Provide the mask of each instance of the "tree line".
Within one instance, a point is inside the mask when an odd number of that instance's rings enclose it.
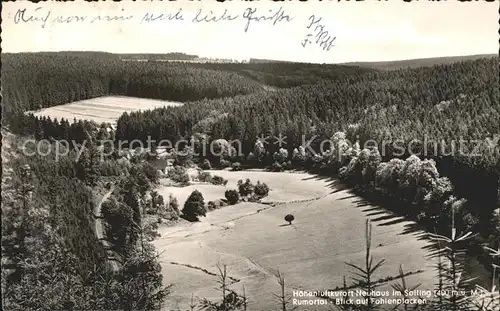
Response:
[[[253,80],[233,72],[220,70],[216,68],[197,68],[187,63],[167,62],[129,62],[121,61],[118,57],[100,56],[93,57],[77,54],[65,53],[61,54],[47,53],[23,53],[21,54],[3,54],[2,82],[3,88],[3,110],[4,120],[8,122],[14,115],[25,112],[68,103],[74,101],[109,95],[122,95],[176,101],[186,101],[199,100],[205,98],[215,98],[247,94],[261,89],[260,85]]]

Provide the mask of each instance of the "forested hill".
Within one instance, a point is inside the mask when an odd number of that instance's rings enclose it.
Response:
[[[290,61],[284,61],[276,60],[266,59],[250,58],[248,62],[251,63],[290,63]]]
[[[287,147],[291,150],[300,144],[302,135],[329,137],[338,130],[345,131],[352,141],[373,139],[380,143],[385,139],[400,140],[406,143],[414,139],[428,139],[449,143],[458,139],[486,141],[498,133],[500,121],[498,57],[458,62],[449,64],[391,71],[382,71],[352,66],[286,63],[240,64],[199,64],[156,62],[123,62],[118,60],[42,53],[36,54],[11,54],[4,58],[2,74],[4,120],[12,121],[15,113],[47,107],[83,99],[113,94],[188,102],[193,102],[180,108],[171,108],[124,115],[118,120],[117,139],[144,139],[149,135],[158,140],[165,138],[174,139],[199,132],[209,133],[214,138],[237,138],[242,140],[247,151],[252,148],[256,136],[263,134],[282,134],[287,136]],[[442,162],[442,154],[433,155],[461,191],[467,196],[491,206],[496,203],[498,180],[498,155],[485,153],[478,157],[447,156]],[[391,149],[384,150],[385,159],[389,159]]]
[[[177,101],[191,101],[206,98],[217,98],[251,93],[261,90],[262,86],[258,82],[233,72],[228,72],[215,68],[197,68],[186,63],[168,62],[124,62],[117,58],[77,56],[73,55],[46,53],[27,53],[25,54],[10,54],[3,56],[2,76],[3,98],[3,112],[4,120],[16,113],[64,104],[74,101],[108,95],[121,95]]]
[[[108,95],[121,95],[186,102],[191,101],[228,97],[253,93],[263,90],[268,86],[287,87],[314,83],[346,76],[358,77],[374,70],[349,66],[302,64],[199,64],[183,62],[123,62],[117,54],[98,52],[68,52],[54,53],[35,53],[2,54],[2,74],[3,102],[2,109],[4,120],[16,113],[22,113],[28,110],[35,110],[85,99]],[[183,54],[184,59],[192,56]],[[171,57],[180,57],[178,54]]]
[[[46,52],[24,53],[2,53],[2,56],[17,55],[24,55],[28,54],[39,55],[46,55],[67,56],[90,57],[98,58],[127,59],[147,59],[154,60],[158,59],[167,60],[189,60],[197,58],[199,56],[189,54],[176,52],[170,53],[113,53],[98,51],[60,51],[56,52]]]
[[[323,132],[327,135],[333,131],[357,127],[361,139],[380,138],[388,135],[407,139],[419,137],[426,133],[434,137],[442,136],[446,139],[462,136],[466,137],[483,138],[498,132],[498,87],[498,71],[498,58],[463,62],[447,65],[395,71],[373,73],[359,76],[346,74],[344,78],[323,80],[319,83],[290,88],[278,89],[274,92],[260,92],[228,98],[210,100],[206,99],[188,104],[178,108],[168,108],[123,116],[120,120],[133,117],[142,118],[148,116],[158,118],[158,126],[168,126],[160,120],[171,118],[179,121],[167,125],[173,128],[173,132],[189,135],[194,131],[199,131],[202,123],[205,130],[209,130],[216,136],[233,138],[238,137],[248,141],[251,146],[256,135],[266,132],[273,134],[286,129],[299,135],[314,125],[318,132]],[[216,113],[229,113],[227,118],[210,119]],[[142,131],[133,129],[126,136],[136,133],[137,137],[141,137]],[[153,128],[143,128],[145,133],[159,133]],[[130,130],[124,122],[121,131]]]
[[[154,248],[148,242],[154,234],[155,227],[144,224],[139,204],[147,205],[144,196],[151,191],[158,181],[156,171],[151,165],[140,159],[125,163],[111,157],[101,157],[92,143],[80,145],[81,155],[58,144],[52,144],[46,140],[32,145],[32,138],[14,135],[2,128],[2,280],[2,310],[158,310],[163,298],[168,292],[168,288],[162,285],[162,277]],[[113,222],[106,219],[107,224],[119,224],[122,234],[128,237],[115,242],[114,235],[104,231],[105,235],[100,235],[97,223],[98,215],[94,214],[102,204],[107,203],[112,190],[115,201],[119,200],[119,215],[114,214]],[[141,228],[133,227],[127,220],[141,224]],[[104,244],[102,238],[112,242]],[[105,246],[112,244],[112,251]],[[129,194],[126,198],[119,193]]]
[[[480,59],[485,58],[494,58],[498,56],[497,54],[479,54],[477,55],[457,56],[414,59],[403,60],[382,62],[355,62],[345,63],[342,65],[348,65],[357,66],[365,68],[370,68],[384,70],[391,70],[409,68],[414,68],[426,66],[432,66],[437,65],[450,64],[462,61],[467,61]]]
[[[49,107],[75,101],[107,95],[122,95],[187,102],[205,99],[213,99],[255,93],[263,89],[284,88],[342,80],[353,83],[361,79],[372,80],[371,76],[381,69],[421,66],[480,57],[480,55],[467,57],[441,58],[383,63],[357,63],[334,65],[267,61],[244,64],[189,63],[185,62],[124,62],[121,58],[134,59],[161,59],[189,60],[197,56],[180,53],[152,54],[116,54],[101,52],[83,52],[66,51],[56,52],[2,54],[3,116],[8,119],[12,114]]]
[[[121,59],[145,59],[153,61],[158,60],[169,60],[186,61],[195,59],[199,57],[198,55],[194,55],[183,53],[153,53],[139,54],[122,53],[118,54],[113,54],[119,57]]]
[[[294,63],[290,62],[263,62],[261,63],[231,64],[232,63],[220,64],[192,64],[198,68],[204,68],[208,69],[215,68],[228,72],[234,72],[258,82],[264,85],[281,88],[288,88],[302,85],[319,83],[333,81],[340,79],[352,81],[362,79],[369,79],[369,74],[377,73],[377,70],[355,66],[324,64]]]
[[[376,140],[386,161],[393,156],[391,144],[382,145],[384,141],[400,141],[406,146],[413,140],[419,140],[412,152],[427,150],[427,157],[434,158],[446,176],[450,176],[460,193],[492,209],[497,203],[498,178],[500,165],[499,155],[486,150],[478,156],[470,157],[456,153],[445,157],[441,149],[461,139],[470,141],[465,148],[474,148],[472,141],[485,142],[499,132],[500,118],[498,57],[430,67],[374,73],[363,76],[347,75],[343,78],[269,92],[261,92],[214,100],[203,100],[178,107],[123,115],[118,121],[117,139],[145,139],[149,134],[154,139],[176,139],[179,134],[188,136],[197,132],[208,133],[214,138],[239,139],[247,152],[253,148],[256,137],[262,134],[271,135],[286,134],[289,152],[301,144],[303,135],[309,137],[327,138],[337,131],[345,131],[351,141],[359,140],[362,145],[368,140]],[[407,150],[401,157],[406,158],[409,154]],[[426,140],[432,144],[430,148],[426,145]],[[278,148],[270,143],[269,148]]]

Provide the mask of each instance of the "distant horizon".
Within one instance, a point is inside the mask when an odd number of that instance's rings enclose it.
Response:
[[[2,47],[5,52],[70,51],[102,51],[118,54],[161,54],[167,51],[183,51],[203,57],[242,60],[251,58],[302,63],[335,64],[358,62],[380,62],[490,54],[498,54],[498,5],[494,2],[437,2],[368,1],[357,3],[342,2],[328,3],[310,2],[305,5],[301,3],[226,2],[222,5],[197,2],[142,3],[132,2],[64,3],[58,2],[32,3],[19,1],[5,3],[2,12]],[[218,19],[218,22],[192,21],[202,12],[206,18]],[[249,9],[256,13],[251,20],[245,17]],[[286,18],[274,20],[273,13]],[[111,22],[104,17],[115,17]]]
[[[235,60],[240,61],[259,60],[271,62],[303,63],[316,64],[328,64],[335,65],[350,64],[367,63],[365,64],[374,63],[385,63],[400,62],[416,60],[426,60],[450,58],[485,57],[500,57],[500,53],[483,53],[473,54],[453,55],[430,57],[410,58],[387,60],[353,61],[338,63],[304,62],[306,61],[293,61],[282,59],[278,59],[251,57],[242,59],[212,56],[202,55],[197,55],[190,53],[178,51],[174,51],[161,53],[128,53],[112,52],[96,50],[62,50],[60,51],[47,51],[25,52],[3,52],[0,54],[24,54],[31,53],[29,54],[44,53],[99,53],[115,55],[159,55],[180,54],[190,56],[194,56],[201,59],[205,58],[214,59]]]

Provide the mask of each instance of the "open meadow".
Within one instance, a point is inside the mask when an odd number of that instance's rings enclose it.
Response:
[[[273,293],[278,293],[280,289],[274,274],[277,268],[284,274],[290,294],[295,290],[311,291],[333,289],[342,285],[343,276],[350,277],[345,262],[362,265],[365,253],[364,229],[366,218],[372,219],[373,224],[372,251],[375,259],[387,259],[387,263],[375,274],[376,279],[397,276],[399,265],[403,265],[405,272],[416,272],[406,279],[412,286],[422,282],[421,289],[430,289],[434,281],[431,261],[426,258],[426,241],[421,238],[423,233],[415,228],[413,223],[402,219],[379,207],[370,205],[362,199],[336,187],[335,182],[304,173],[277,173],[253,171],[232,172],[228,171],[211,171],[212,174],[221,176],[228,180],[227,186],[204,185],[193,185],[186,187],[161,187],[158,191],[166,197],[170,192],[179,199],[180,209],[191,192],[197,188],[204,196],[206,201],[224,197],[225,190],[236,188],[237,180],[249,178],[254,183],[259,180],[268,184],[271,190],[265,201],[278,203],[270,205],[246,202],[212,211],[198,223],[181,222],[178,226],[159,228],[160,237],[153,242],[160,255],[164,282],[173,284],[173,291],[165,306],[165,310],[186,309],[190,305],[191,295],[217,300],[220,295],[217,291],[217,264],[227,264],[228,272],[234,283],[231,288],[241,294],[243,286],[249,296],[249,310],[276,310],[277,303]],[[298,310],[327,310],[327,306],[298,306]],[[295,220],[290,227],[283,219],[289,212],[295,216]],[[389,284],[385,283],[380,290],[388,289]]]
[[[62,118],[72,121],[75,117],[78,120],[83,120],[94,121],[99,124],[103,122],[115,124],[118,118],[125,112],[141,111],[159,108],[167,106],[181,106],[182,103],[169,101],[121,96],[105,96],[90,99],[77,101],[70,103],[51,107],[32,112],[35,116],[42,117],[49,117],[52,119],[56,118],[59,120]]]

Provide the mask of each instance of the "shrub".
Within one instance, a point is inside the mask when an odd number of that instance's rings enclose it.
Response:
[[[162,213],[165,207],[164,198],[156,191],[152,191],[150,194],[151,197],[149,207],[150,207],[147,211],[147,213],[152,214],[157,214]]]
[[[288,162],[283,162],[282,164],[282,168],[286,170],[290,169],[292,168],[292,164],[290,160],[286,161]]]
[[[132,208],[126,204],[118,201],[113,197],[108,200],[102,203],[102,208],[101,212],[108,225],[107,233],[108,237],[112,241],[119,246],[123,246],[127,243],[131,233],[133,229],[133,218],[134,212]]]
[[[294,220],[294,216],[291,214],[287,214],[284,219],[291,225],[293,220]]]
[[[172,220],[176,220],[178,219],[180,214],[178,201],[177,200],[171,193],[169,196],[169,202],[166,209],[165,218]]]
[[[184,166],[189,166],[192,164],[192,160],[194,151],[191,147],[185,146],[183,150],[179,151],[174,151],[173,155],[174,157],[174,161],[175,165]]]
[[[241,165],[239,162],[236,162],[232,164],[232,171],[240,171],[242,170]]]
[[[234,204],[238,203],[239,199],[239,195],[238,191],[234,190],[228,190],[225,192],[225,196],[227,200],[230,205],[234,205]]]
[[[214,201],[209,201],[207,204],[207,208],[209,211],[217,209],[217,206]]]
[[[226,168],[231,166],[231,162],[223,159],[220,162],[220,164],[222,168]]]
[[[288,158],[288,152],[286,149],[282,148],[280,148],[279,151],[275,152],[273,155],[273,160],[274,160],[279,163],[281,163],[285,162]]]
[[[260,183],[260,181],[257,181],[257,183],[254,188],[254,191],[256,195],[260,198],[267,196],[269,192],[269,187],[264,183]]]
[[[189,176],[185,168],[181,166],[176,166],[173,168],[167,171],[167,177],[171,179],[172,181],[180,183],[182,185],[187,185],[189,182]]]
[[[210,161],[208,159],[204,159],[201,165],[200,164],[200,168],[204,169],[205,170],[213,169],[212,168]]]
[[[220,138],[215,140],[214,139],[211,143],[212,149],[213,149],[213,153],[217,155],[222,159],[226,158],[229,156],[230,152],[230,146],[229,142],[225,139]]]
[[[292,161],[293,161],[298,164],[303,164],[306,162],[307,158],[307,156],[305,148],[302,146],[299,147],[294,149],[292,155]]]
[[[254,193],[249,197],[248,198],[248,202],[260,202],[261,197],[257,195]]]
[[[248,162],[252,162],[256,161],[256,158],[254,154],[252,153],[254,152],[250,152],[247,157],[246,159]]]
[[[190,221],[199,221],[198,216],[206,216],[206,210],[203,196],[198,190],[194,190],[188,198],[185,203],[182,212],[185,218]]]
[[[274,172],[279,172],[283,171],[283,167],[280,163],[276,162],[275,161],[272,165],[271,170]]]
[[[479,224],[479,219],[470,213],[466,213],[463,217],[464,229],[466,230],[470,230],[472,229]]]
[[[129,182],[135,186],[137,190],[142,194],[140,195],[145,195],[146,192],[151,189],[151,183],[149,179],[143,171],[141,167],[137,165],[133,165],[130,170],[130,174],[127,178]]]
[[[245,183],[241,180],[239,180],[237,184],[239,193],[242,197],[246,197],[252,194],[254,190],[254,186],[253,185],[250,181],[250,179],[246,179]]]
[[[348,174],[348,168],[346,166],[339,168],[339,179],[343,180],[347,180]]]
[[[428,218],[427,214],[423,211],[419,212],[416,216],[416,220],[419,221],[423,221]]]
[[[255,158],[254,159],[257,163],[261,163],[264,159],[266,155],[267,152],[265,148],[264,144],[262,140],[259,139],[255,142],[253,151],[252,153]]]
[[[212,177],[211,182],[212,184],[217,185],[226,185],[228,181],[223,178],[223,177],[216,175]]]
[[[203,171],[198,174],[198,180],[201,182],[210,182],[212,181],[212,177],[210,173],[208,172],[203,172]]]
[[[491,223],[492,232],[490,233],[490,237],[489,239],[491,244],[495,246],[498,241],[498,237],[500,236],[500,209],[498,209],[493,212]]]
[[[159,174],[157,169],[150,163],[148,162],[144,162],[146,163],[142,164],[142,169],[145,175],[149,180],[150,182],[154,183],[158,183],[159,178]]]

